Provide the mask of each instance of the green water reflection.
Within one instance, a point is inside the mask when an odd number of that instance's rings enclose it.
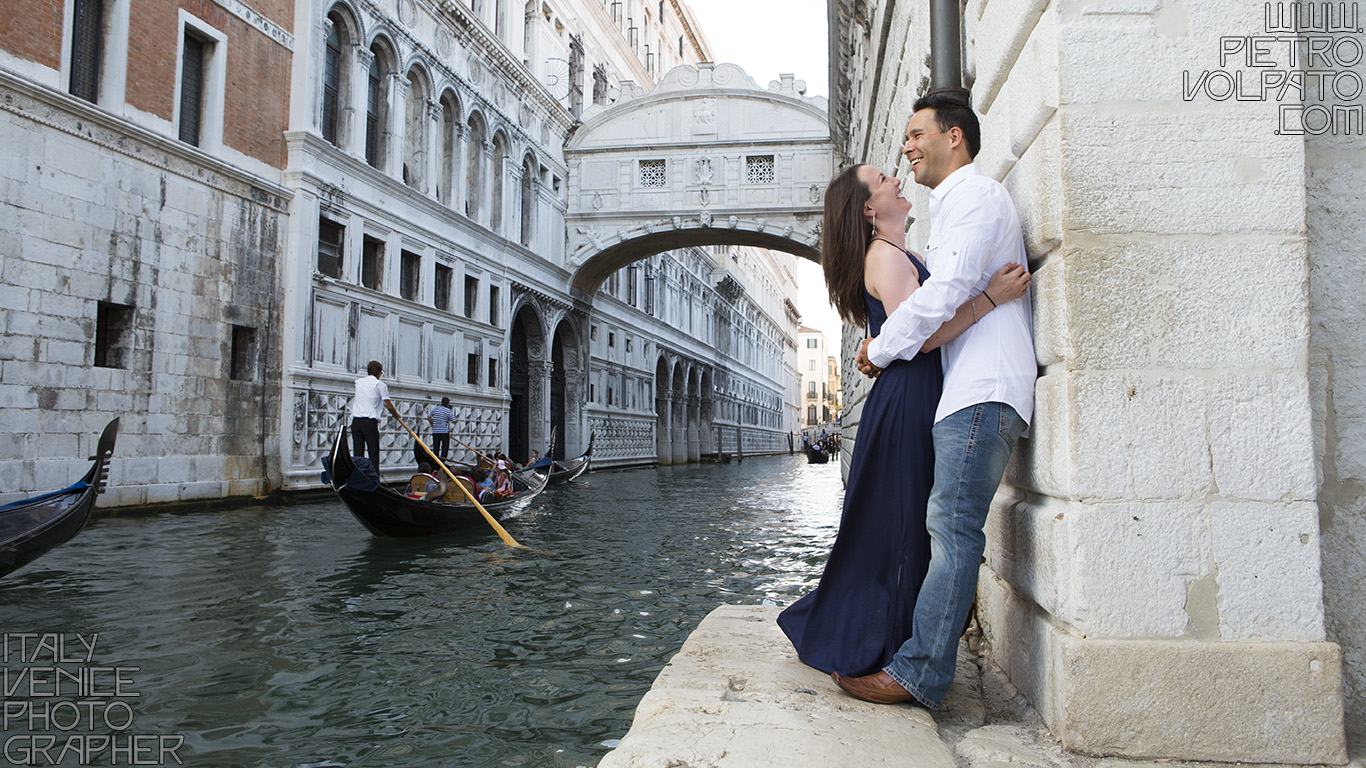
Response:
[[[0,629],[7,633],[99,634],[91,665],[132,667],[134,724],[121,733],[185,737],[177,753],[187,766],[591,766],[627,731],[636,703],[700,619],[719,603],[791,602],[815,582],[837,525],[841,488],[838,465],[807,466],[801,457],[775,457],[733,465],[592,472],[573,485],[547,491],[507,527],[521,542],[550,554],[510,551],[489,532],[416,540],[385,540],[370,536],[340,503],[100,520],[71,542],[0,582]],[[53,736],[59,748],[68,735],[93,733],[26,719],[43,698],[19,689],[5,696],[4,736],[12,763],[28,737]],[[12,654],[3,663],[7,675],[41,664]]]

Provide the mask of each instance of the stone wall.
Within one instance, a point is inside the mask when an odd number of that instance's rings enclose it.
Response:
[[[0,401],[0,502],[70,484],[87,470],[100,428],[114,416],[123,419],[103,507],[265,493],[269,477],[278,477],[277,420],[280,347],[272,317],[278,308],[278,265],[285,190],[110,115],[86,103],[0,72],[0,134],[6,138],[0,171],[0,251],[5,254],[0,280],[0,375],[4,396]],[[118,366],[95,366],[98,306],[103,302],[130,308]],[[240,349],[236,379],[232,357],[235,326],[252,331],[249,345]]]
[[[1309,282],[1310,335],[1309,370],[1320,488],[1318,497],[1328,638],[1342,647],[1349,735],[1357,744],[1366,744],[1366,614],[1359,590],[1366,577],[1366,419],[1359,410],[1366,401],[1366,299],[1366,261],[1363,257],[1366,227],[1360,214],[1366,195],[1366,142],[1360,110],[1354,116],[1338,114],[1320,135],[1306,135],[1307,229],[1310,265]],[[1366,82],[1366,59],[1350,66],[1338,60],[1316,69],[1338,72],[1343,88],[1350,93],[1350,72]],[[1330,92],[1322,105],[1329,110],[1345,105]]]
[[[1344,309],[1356,283],[1327,277],[1346,268],[1355,221],[1330,213],[1359,193],[1362,171],[1337,154],[1350,140],[1319,151],[1302,136],[1277,135],[1278,105],[1271,100],[1182,98],[1183,72],[1219,68],[1220,37],[1265,35],[1263,4],[1228,2],[1067,2],[974,0],[965,7],[966,68],[983,126],[982,171],[1006,184],[1020,213],[1034,274],[1035,340],[1040,369],[1032,434],[1015,453],[991,518],[980,601],[994,655],[1070,749],[1096,754],[1274,762],[1334,762],[1343,758],[1340,651],[1326,636],[1321,552],[1339,572],[1326,582],[1331,624],[1342,638],[1360,637],[1360,611],[1345,606],[1361,554],[1346,543],[1361,512],[1359,469],[1350,463],[1351,409],[1361,391],[1332,385],[1361,355]],[[847,12],[851,111],[848,154],[909,176],[896,155],[915,91],[928,84],[926,9],[890,0]],[[928,198],[917,189],[910,243],[924,243]],[[846,403],[857,403],[863,385],[847,378]],[[1343,638],[1349,668],[1361,646]],[[1338,474],[1318,492],[1317,471]],[[846,333],[846,356],[860,333]]]

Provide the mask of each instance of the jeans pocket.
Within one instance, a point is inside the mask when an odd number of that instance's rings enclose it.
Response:
[[[1011,406],[1001,404],[1000,411],[999,434],[1007,443],[1012,445],[1016,442],[1027,427],[1026,423]]]

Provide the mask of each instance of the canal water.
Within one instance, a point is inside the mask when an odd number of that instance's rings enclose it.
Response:
[[[133,763],[132,757],[216,768],[240,766],[593,766],[625,733],[640,699],[701,618],[720,603],[789,603],[815,584],[837,527],[842,490],[838,463],[810,467],[800,455],[749,459],[740,464],[591,472],[572,485],[547,490],[506,526],[511,534],[544,554],[508,549],[490,531],[415,540],[383,540],[368,533],[339,502],[176,515],[99,519],[76,539],[0,581],[0,630],[4,631],[3,764],[48,764],[67,748],[63,765]],[[73,743],[94,751],[100,742],[71,738],[112,734],[120,752],[73,753]]]

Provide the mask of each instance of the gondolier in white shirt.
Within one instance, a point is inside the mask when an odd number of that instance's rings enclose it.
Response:
[[[353,456],[365,456],[368,449],[369,458],[377,471],[380,465],[379,434],[379,420],[382,416],[381,406],[397,419],[401,418],[389,397],[387,386],[379,378],[384,370],[380,362],[372,360],[367,365],[367,376],[355,380],[355,395],[351,405],[352,415]]]

